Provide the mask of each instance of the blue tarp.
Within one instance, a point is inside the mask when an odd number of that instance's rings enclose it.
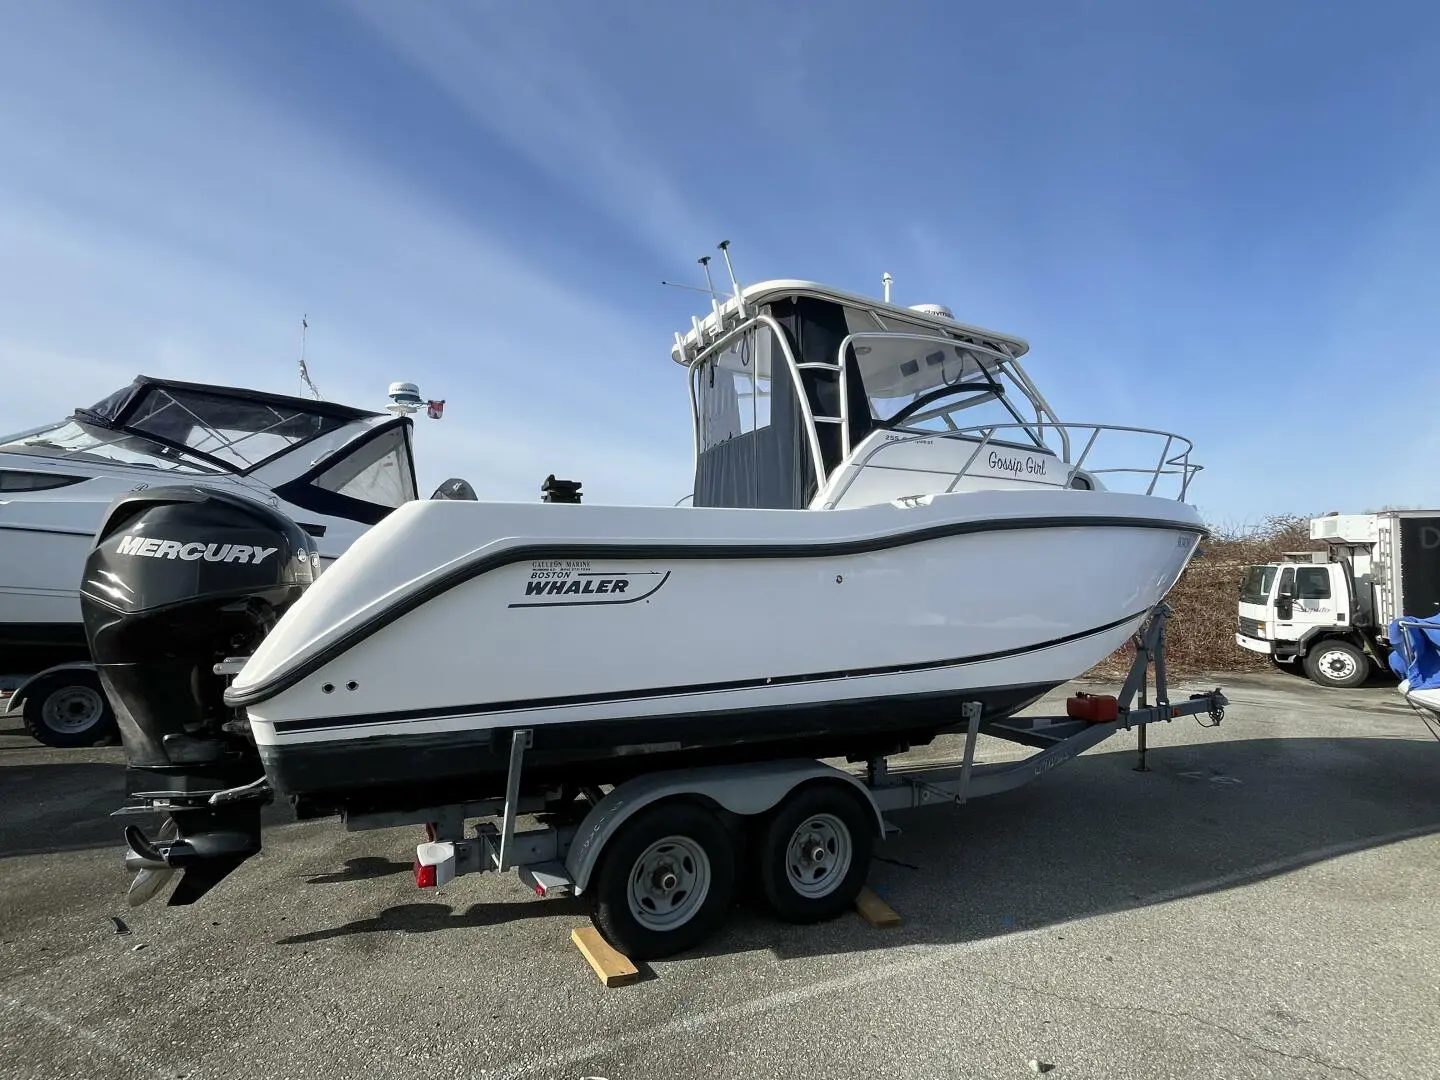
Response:
[[[1388,631],[1388,639],[1393,647],[1387,659],[1389,666],[1399,678],[1408,680],[1410,690],[1427,690],[1440,689],[1440,617],[1427,619],[1403,617],[1392,621]]]

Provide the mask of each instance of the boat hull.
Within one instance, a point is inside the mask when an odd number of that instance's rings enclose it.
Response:
[[[1399,689],[1401,693],[1412,706],[1435,719],[1440,721],[1440,689],[1415,690],[1410,688],[1409,682],[1406,680],[1401,682]]]
[[[302,597],[247,664],[226,699],[244,706],[268,775],[281,792],[327,805],[492,795],[507,766],[511,731],[532,730],[527,775],[605,784],[642,769],[791,754],[860,757],[897,751],[963,726],[961,704],[978,700],[987,722],[1015,713],[1120,648],[1172,586],[1204,530],[1189,508],[1168,500],[1091,493],[990,492],[935,498],[922,507],[797,513],[650,508],[567,509],[504,507],[517,517],[505,540],[441,562],[414,552],[428,533],[454,530],[470,508],[413,506],[370,532]],[[406,560],[444,570],[406,577]],[[523,541],[543,526],[556,533],[539,546]],[[351,594],[370,600],[362,611],[343,608]]]

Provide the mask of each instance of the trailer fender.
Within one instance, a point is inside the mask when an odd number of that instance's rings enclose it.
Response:
[[[800,759],[658,772],[637,777],[616,787],[593,807],[579,826],[566,858],[566,868],[577,894],[584,891],[606,844],[624,822],[642,809],[662,799],[679,796],[696,796],[713,801],[725,810],[745,817],[767,812],[801,784],[816,780],[836,781],[853,785],[874,813],[876,833],[882,840],[886,834],[883,816],[866,786],[854,775],[815,760]]]
[[[36,683],[46,679],[58,672],[66,670],[94,670],[94,664],[87,661],[73,661],[52,666],[28,677],[17,686],[10,697],[5,711],[17,713],[23,711],[23,705],[30,691]]]

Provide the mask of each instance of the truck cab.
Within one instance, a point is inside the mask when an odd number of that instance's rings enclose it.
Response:
[[[1277,665],[1290,668],[1299,662],[1307,676],[1323,687],[1351,687],[1363,684],[1375,668],[1386,672],[1391,644],[1384,636],[1392,620],[1401,617],[1428,619],[1440,614],[1440,510],[1393,510],[1367,514],[1330,514],[1310,520],[1310,538],[1325,545],[1322,550],[1283,554],[1281,561],[1245,567],[1239,590],[1236,644],[1245,649],[1270,656]]]
[[[1370,674],[1371,662],[1357,620],[1357,611],[1348,562],[1328,562],[1326,552],[1286,553],[1284,561],[1246,567],[1239,589],[1237,644],[1251,651],[1270,656],[1277,664],[1289,666],[1299,662],[1312,680],[1322,685],[1340,687],[1361,685]]]

